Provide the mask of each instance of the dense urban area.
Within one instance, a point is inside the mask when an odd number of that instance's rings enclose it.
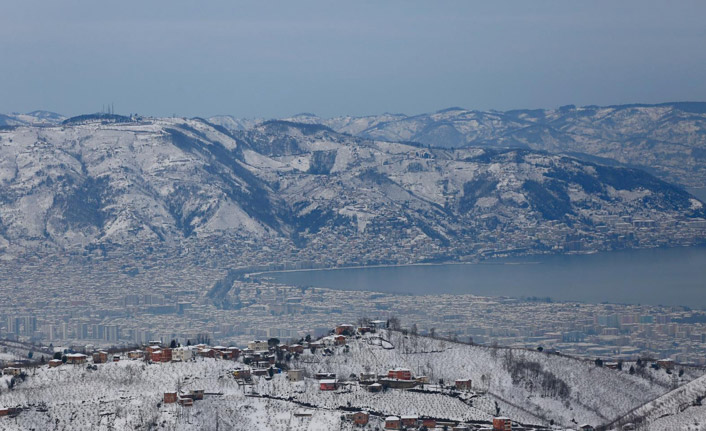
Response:
[[[252,339],[277,337],[282,340],[296,340],[308,335],[323,336],[334,324],[395,318],[402,327],[436,337],[479,344],[542,348],[582,357],[609,360],[633,360],[639,357],[669,358],[682,363],[703,365],[706,361],[706,313],[684,307],[556,302],[548,298],[512,298],[441,294],[405,295],[281,285],[259,271],[288,268],[285,258],[274,264],[233,270],[239,259],[262,259],[261,253],[273,253],[273,248],[252,245],[219,261],[208,254],[221,252],[214,249],[182,250],[182,254],[166,257],[156,252],[136,251],[130,257],[120,254],[123,250],[97,250],[95,256],[69,255],[63,257],[26,259],[1,263],[4,275],[0,328],[3,339],[56,347],[79,349],[87,345],[99,347],[127,347],[155,340],[166,342],[174,339],[182,343],[209,340],[219,344],[242,346]],[[6,362],[27,358],[5,355]],[[32,295],[19,294],[31,289]]]

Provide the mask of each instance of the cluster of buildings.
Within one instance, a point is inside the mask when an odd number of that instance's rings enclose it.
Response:
[[[358,385],[373,393],[389,390],[407,389],[430,384],[427,376],[415,376],[410,368],[394,367],[381,374],[371,373],[362,373],[354,378],[347,376],[339,381],[335,372],[319,372],[312,376],[304,370],[290,368],[281,364],[290,362],[287,355],[301,355],[305,350],[314,351],[321,349],[327,354],[333,354],[333,348],[346,350],[351,337],[374,337],[379,328],[388,326],[390,322],[383,320],[367,320],[364,326],[349,324],[339,324],[325,336],[314,339],[303,340],[299,343],[287,344],[276,339],[262,340],[251,340],[243,347],[212,346],[205,344],[182,346],[172,344],[168,346],[158,341],[152,341],[137,349],[98,350],[67,353],[60,359],[52,359],[47,366],[51,368],[70,365],[92,366],[125,360],[141,360],[156,366],[166,362],[180,362],[204,358],[236,362],[231,374],[238,385],[253,385],[253,377],[272,379],[275,374],[286,374],[286,379],[292,383],[301,382],[307,379],[314,379],[320,391],[348,390],[350,385]],[[399,416],[375,417],[375,421],[388,430],[512,431],[525,429],[506,417],[494,417],[490,427],[476,423],[465,423],[443,419],[408,414]],[[178,388],[163,393],[163,404],[177,404],[183,407],[190,407],[207,395],[203,388]],[[345,419],[360,427],[367,426],[372,419],[370,412],[360,410],[343,414]],[[474,387],[471,379],[461,378],[454,381],[448,389],[472,392]],[[2,369],[3,375],[20,376],[22,368],[9,366]],[[21,413],[21,408],[0,409],[0,416]],[[670,360],[657,361],[661,367],[674,369],[675,363]],[[595,431],[591,425],[581,425],[577,431]]]
[[[260,270],[315,267],[364,262],[338,262],[338,252],[328,249],[325,256],[308,256],[314,248],[288,250],[286,240],[266,238],[260,243],[215,243],[207,247],[196,247],[180,253],[104,246],[84,255],[55,255],[0,262],[3,278],[0,288],[5,299],[0,306],[0,338],[75,349],[89,344],[103,348],[132,346],[154,340],[212,344],[241,345],[254,338],[297,340],[307,335],[320,336],[339,321],[355,321],[364,317],[388,318],[397,315],[406,327],[416,326],[420,333],[485,344],[553,348],[572,355],[620,359],[635,358],[640,355],[657,358],[670,357],[680,362],[706,364],[706,320],[700,312],[677,307],[562,303],[465,295],[433,295],[417,296],[286,286],[275,283],[265,277],[245,277],[246,273]],[[636,236],[649,234],[650,229],[661,229],[662,221],[645,218],[630,222]],[[214,286],[227,278],[228,269],[246,267],[230,279],[231,287],[216,293]],[[396,254],[402,263],[410,252],[380,245],[381,252]],[[606,216],[595,222],[620,225],[629,221]],[[341,242],[355,251],[357,238]],[[430,253],[435,245],[418,243],[415,247],[430,247]],[[253,268],[251,262],[264,262]],[[540,235],[543,228],[537,228],[535,234]]]

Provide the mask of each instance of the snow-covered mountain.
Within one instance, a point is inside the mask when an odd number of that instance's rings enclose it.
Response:
[[[702,203],[684,191],[639,170],[606,166],[582,160],[524,149],[504,150],[476,148],[442,149],[351,137],[317,124],[270,121],[237,133],[200,119],[143,118],[102,115],[88,115],[67,120],[56,126],[18,126],[0,130],[0,249],[46,248],[79,249],[99,243],[153,242],[166,245],[187,238],[216,238],[226,233],[241,238],[281,238],[296,245],[331,246],[340,242],[340,234],[370,246],[414,248],[416,244],[426,250],[421,256],[440,254],[469,255],[488,244],[507,249],[529,248],[539,252],[563,247],[568,234],[577,235],[599,248],[614,244],[614,223],[643,219],[673,227],[706,214]],[[647,236],[644,241],[673,239]]]
[[[409,116],[401,114],[387,114],[359,117],[348,116],[326,119],[310,114],[300,114],[286,120],[313,124],[321,124],[340,132],[370,139],[400,142],[412,141],[436,147],[451,148],[468,147],[515,148],[519,147],[575,155],[582,154],[613,160],[623,164],[643,167],[666,180],[694,187],[706,187],[706,103],[692,102],[676,102],[653,105],[588,106],[584,107],[566,106],[555,109],[534,109],[503,111],[481,111],[458,108],[451,108],[433,113]]]
[[[17,113],[5,114],[0,114],[0,127],[5,126],[32,125],[55,125],[60,123],[66,119],[63,115],[48,111],[37,110],[24,114]]]
[[[227,115],[220,115],[218,116],[209,117],[208,121],[212,124],[224,127],[232,131],[238,131],[251,129],[257,125],[262,123],[267,120],[260,118],[244,119],[231,116]]]

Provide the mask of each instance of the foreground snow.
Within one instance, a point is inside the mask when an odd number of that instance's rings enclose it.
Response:
[[[496,415],[507,416],[531,429],[547,429],[553,425],[573,428],[582,423],[601,425],[623,417],[622,424],[634,417],[648,417],[654,429],[673,429],[674,424],[687,418],[691,424],[703,417],[704,408],[685,405],[706,392],[706,380],[702,370],[685,368],[681,380],[685,385],[670,393],[673,375],[645,366],[632,375],[628,370],[632,363],[616,370],[596,366],[593,362],[526,350],[482,347],[385,331],[378,334],[347,338],[346,346],[334,346],[330,337],[322,339],[323,346],[312,352],[308,350],[282,366],[302,370],[305,377],[302,381],[289,382],[285,371],[270,378],[254,377],[252,385],[242,386],[231,376],[233,369],[245,366],[240,362],[200,358],[186,362],[155,364],[129,360],[99,365],[94,370],[85,365],[65,365],[55,368],[42,367],[28,370],[25,380],[17,379],[12,389],[10,376],[4,376],[0,386],[0,407],[19,407],[23,409],[16,417],[0,417],[0,429],[68,430],[149,429],[156,427],[174,430],[200,429],[297,430],[352,429],[352,423],[342,417],[349,411],[366,410],[372,414],[368,429],[382,428],[385,416],[414,415],[448,421],[489,424]],[[427,376],[429,382],[410,390],[390,389],[372,394],[357,380],[361,373],[383,374],[395,367],[409,368],[415,376]],[[196,401],[192,407],[163,403],[164,392],[205,390],[205,399]],[[322,391],[313,376],[319,372],[335,373],[339,384],[335,391]],[[472,390],[456,390],[453,386],[455,379],[472,379]]]

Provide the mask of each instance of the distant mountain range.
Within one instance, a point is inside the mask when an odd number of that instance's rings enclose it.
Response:
[[[554,109],[522,109],[506,111],[479,111],[455,107],[421,115],[385,114],[358,117],[350,116],[323,118],[307,113],[283,119],[292,122],[324,125],[338,132],[368,139],[396,142],[414,142],[434,147],[449,148],[475,147],[510,148],[524,148],[568,155],[600,163],[639,167],[667,181],[695,188],[706,188],[706,102],[671,102],[659,104],[638,104],[578,107],[570,105]],[[35,111],[27,114],[0,114],[0,126],[59,124],[67,118],[62,115],[45,111]],[[232,131],[246,131],[268,120],[261,118],[244,119],[226,115],[210,117],[208,121]]]
[[[63,116],[53,112],[37,110],[26,114],[13,113],[9,114],[0,114],[0,127],[7,126],[32,125],[49,125],[58,124],[67,118]]]
[[[359,117],[350,116],[324,119],[311,114],[301,114],[285,120],[296,122],[325,125],[336,131],[368,139],[401,142],[416,142],[435,147],[450,148],[475,147],[488,148],[524,148],[571,155],[605,163],[616,163],[645,169],[665,180],[692,187],[706,187],[706,102],[675,102],[654,105],[638,104],[600,107],[596,106],[576,107],[572,105],[553,109],[543,109],[500,111],[479,111],[460,108],[451,108],[433,113],[417,115],[387,114]],[[218,117],[211,120],[233,130],[237,129],[230,117]]]
[[[568,240],[603,249],[618,241],[620,246],[641,245],[616,231],[616,223],[642,219],[671,226],[706,216],[703,204],[683,190],[640,170],[606,165],[532,149],[474,148],[452,149],[372,140],[340,133],[325,125],[270,120],[237,132],[201,119],[145,118],[99,114],[68,118],[55,125],[16,125],[0,131],[0,250],[36,248],[80,249],[99,243],[125,244],[136,241],[169,244],[188,238],[211,238],[228,234],[243,238],[281,238],[294,247],[308,247],[330,256],[348,255],[363,258],[374,249],[377,261],[398,259],[405,253],[420,259],[441,255],[470,255],[488,248],[523,248],[537,251],[562,250]],[[674,239],[655,236],[648,240],[664,244]],[[342,238],[355,239],[359,248],[341,243]]]

